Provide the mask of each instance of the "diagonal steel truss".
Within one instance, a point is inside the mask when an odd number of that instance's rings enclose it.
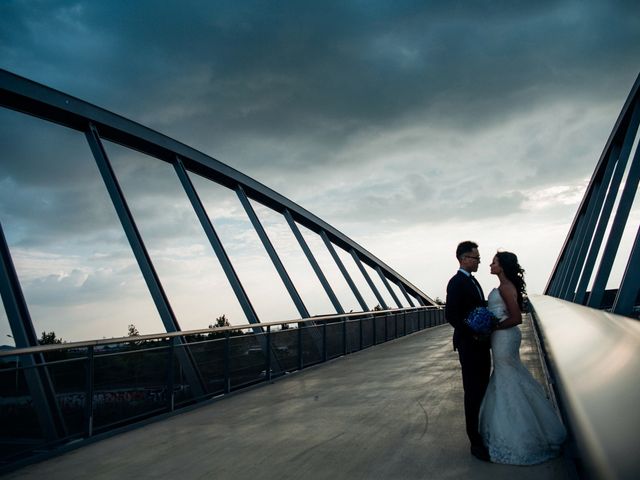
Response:
[[[610,307],[614,313],[631,316],[638,301],[640,286],[640,228],[636,227],[637,233],[627,261],[624,273],[616,291],[612,306],[603,303],[607,284],[634,201],[640,179],[640,149],[638,145],[638,129],[640,122],[640,74],[632,88],[606,144],[545,289],[545,294],[596,308]]]
[[[321,238],[364,312],[369,308],[336,252],[339,247],[351,256],[379,303],[385,310],[389,308],[366,270],[365,265],[376,271],[398,308],[406,310],[391,286],[395,285],[404,296],[410,308],[438,305],[431,298],[379,259],[336,229],[300,206],[264,185],[209,156],[168,137],[132,121],[73,97],[4,70],[0,70],[0,106],[84,133],[105,186],[166,331],[170,333],[182,331],[131,212],[103,144],[105,140],[142,153],[155,160],[171,164],[244,313],[256,332],[263,332],[257,313],[189,176],[196,174],[231,190],[236,193],[286,289],[302,319],[310,318],[310,314],[256,214],[250,200],[260,203],[283,216],[301,247],[314,272],[338,314],[345,313],[328,280],[300,232],[299,226],[304,226]],[[33,325],[0,223],[0,291],[17,348],[37,347],[38,343]],[[29,388],[41,414],[40,422],[50,440],[66,436],[55,401],[55,396],[46,369],[36,367],[43,362],[37,353],[27,359],[35,367],[29,370]],[[172,341],[186,348],[178,348],[180,363],[196,396],[201,396],[205,388],[196,363],[181,337],[177,336]],[[270,353],[270,357],[277,369],[277,359]],[[270,352],[269,345],[263,345],[263,349]]]

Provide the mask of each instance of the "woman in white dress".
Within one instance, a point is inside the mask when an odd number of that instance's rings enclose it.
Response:
[[[519,264],[515,254],[508,252],[498,252],[490,265],[491,273],[499,277],[500,285],[489,293],[487,308],[500,320],[491,337],[493,368],[488,387],[480,410],[479,431],[489,452],[492,462],[516,465],[530,465],[540,463],[557,456],[566,437],[566,431],[554,408],[547,398],[543,389],[521,362],[519,354],[521,335],[518,325],[522,323],[521,312],[525,290],[524,271]]]

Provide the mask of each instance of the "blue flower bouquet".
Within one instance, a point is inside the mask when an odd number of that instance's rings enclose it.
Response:
[[[493,313],[485,307],[476,307],[469,315],[464,322],[477,334],[486,336],[490,335],[498,321]]]

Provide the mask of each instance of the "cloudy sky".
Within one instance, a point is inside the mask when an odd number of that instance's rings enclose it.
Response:
[[[455,245],[466,238],[478,241],[483,259],[478,277],[487,291],[497,282],[488,273],[488,264],[497,248],[518,253],[532,293],[542,292],[596,163],[640,67],[640,3],[633,1],[393,1],[94,2],[7,0],[0,3],[0,67],[65,92],[153,128],[238,169],[308,209],[372,252],[432,297],[444,297],[446,282],[456,269]],[[130,322],[145,334],[160,331],[162,327],[82,134],[3,110],[0,114],[0,217],[38,333],[51,330],[68,340],[125,335]],[[235,323],[246,322],[170,167],[109,143],[106,147],[182,329],[205,327],[224,312]],[[197,178],[193,179],[262,320],[297,318],[234,193]],[[282,218],[256,205],[312,315],[333,312]],[[347,309],[359,309],[316,235],[304,232]],[[0,343],[11,343],[5,312],[0,310]],[[625,235],[622,250],[628,247],[633,232]],[[618,265],[612,283],[622,274]],[[374,306],[372,293],[364,296]]]

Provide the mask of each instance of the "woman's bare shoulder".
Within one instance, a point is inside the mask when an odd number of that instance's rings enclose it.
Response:
[[[514,283],[508,282],[504,282],[506,283],[501,283],[498,288],[500,292],[503,297],[512,296],[518,297],[517,296],[517,291],[515,285],[512,284]]]

